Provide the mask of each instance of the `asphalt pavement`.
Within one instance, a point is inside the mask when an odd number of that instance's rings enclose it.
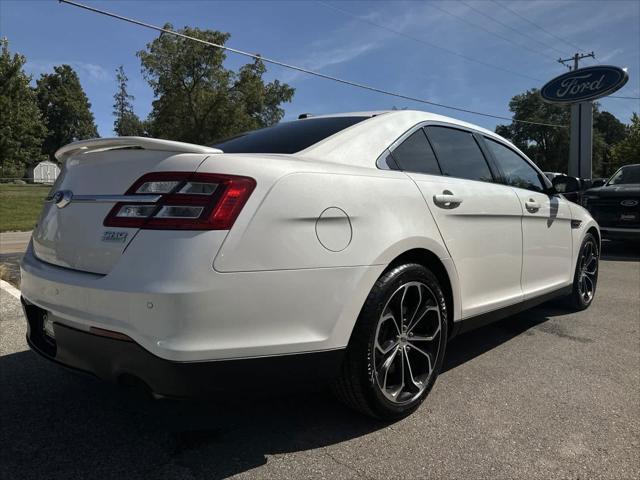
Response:
[[[350,411],[324,392],[303,392],[277,396],[278,384],[267,397],[229,392],[226,397],[206,402],[158,401],[69,372],[47,362],[26,348],[24,320],[15,297],[0,289],[0,479],[151,478],[156,479],[277,478],[386,479],[429,478],[502,479],[640,479],[640,260],[633,249],[612,244],[605,245],[596,300],[589,310],[574,314],[550,303],[463,336],[449,343],[444,370],[427,400],[414,415],[395,423],[377,422]]]

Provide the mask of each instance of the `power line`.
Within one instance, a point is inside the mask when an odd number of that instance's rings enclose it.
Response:
[[[603,97],[604,98],[612,98],[619,99],[636,100],[640,100],[640,97],[624,96],[617,96],[609,95],[611,96]]]
[[[253,54],[245,51],[222,45],[186,35],[178,32],[134,19],[69,0],[59,0],[59,2],[67,4],[96,13],[171,35],[190,40],[261,61],[340,83],[358,88],[394,97],[456,111],[497,119],[529,124],[561,128],[568,128],[564,125],[552,124],[522,120],[480,112],[464,108],[451,106],[435,102],[394,92],[328,75],[305,68],[283,62],[257,54]]]
[[[511,8],[504,4],[500,3],[495,0],[490,0],[495,4],[507,10],[517,17],[534,26],[551,36],[560,41],[563,42],[580,51],[584,51],[584,49],[576,45],[568,40],[561,37],[546,29],[540,25],[528,19]]]
[[[547,54],[538,50],[516,42],[502,35],[473,22],[467,20],[464,16],[456,14],[445,9],[439,6],[434,3],[430,2],[428,5],[444,13],[460,20],[467,24],[484,31],[489,34],[501,39],[517,47],[526,50],[542,57],[548,60],[551,58]]]
[[[461,1],[462,4],[486,18],[522,36],[530,39],[545,47],[553,50],[561,54],[565,54],[566,53],[531,36],[520,31],[506,23],[503,22],[492,17],[481,10],[473,6],[466,2]]]
[[[423,39],[405,33],[387,26],[372,21],[321,0],[316,0],[317,3],[338,12],[356,19],[357,20],[390,32],[419,43],[438,49],[466,60],[472,62],[508,73],[539,82],[543,82],[543,80],[503,67],[496,65],[474,58],[435,44]]]

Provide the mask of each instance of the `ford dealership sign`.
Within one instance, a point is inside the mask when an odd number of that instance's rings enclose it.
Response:
[[[593,66],[575,70],[554,78],[542,87],[541,96],[548,103],[573,103],[593,100],[610,94],[616,91],[626,84],[628,77],[626,70],[613,66]]]

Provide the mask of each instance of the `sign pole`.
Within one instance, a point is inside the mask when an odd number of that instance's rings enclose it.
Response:
[[[568,169],[568,175],[580,178],[592,179],[592,150],[593,128],[593,106],[592,102],[583,102],[571,105],[570,140],[570,151]],[[579,61],[587,57],[595,58],[594,52],[587,54],[582,54],[576,53],[573,57],[566,59],[558,59],[559,63],[566,65],[566,62],[573,61],[573,71],[578,70],[579,66]],[[567,67],[571,70],[570,66]]]
[[[568,170],[568,175],[580,178],[592,179],[592,152],[593,130],[593,101],[576,103],[571,105],[570,144],[570,150]]]

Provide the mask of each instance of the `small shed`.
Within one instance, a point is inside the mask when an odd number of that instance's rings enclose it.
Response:
[[[33,183],[37,183],[44,184],[54,183],[58,176],[60,172],[60,167],[55,163],[47,160],[39,163],[34,166],[29,168],[29,178]]]

